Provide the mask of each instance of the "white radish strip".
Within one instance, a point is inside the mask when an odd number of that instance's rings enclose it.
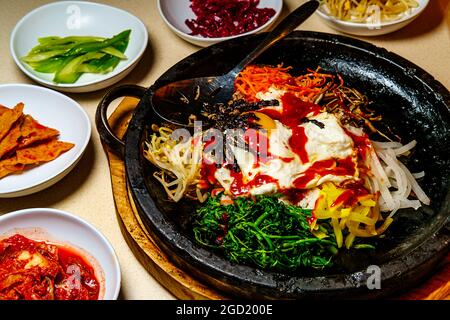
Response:
[[[402,144],[398,142],[385,142],[371,141],[374,146],[378,149],[384,149],[393,148],[397,148],[402,147]]]
[[[390,166],[386,166],[385,168],[384,166],[384,170],[386,174],[389,178],[394,178],[395,176],[395,174],[393,170]],[[391,182],[391,179],[390,180]]]
[[[400,176],[401,174],[402,184],[406,185],[405,186],[405,189],[402,190],[401,195],[403,199],[407,199],[411,193],[412,187],[406,174],[406,173],[402,167],[400,166],[401,162],[397,159],[395,154],[394,151],[390,150],[388,150],[396,164],[398,164],[398,169]],[[399,190],[400,192],[400,187]]]
[[[421,206],[421,202],[425,204],[429,204],[430,200],[415,179],[425,176],[424,172],[420,172],[415,174],[411,174],[407,167],[396,158],[399,156],[409,154],[410,150],[414,148],[418,143],[414,140],[403,146],[397,142],[372,142],[376,150],[370,153],[370,166],[374,176],[369,178],[370,184],[374,190],[378,190],[381,194],[378,201],[381,211],[391,211],[389,217],[392,217],[399,209],[412,208],[416,210]],[[408,198],[413,190],[419,200],[410,200]],[[392,187],[398,190],[388,190]]]
[[[412,173],[412,176],[416,179],[423,178],[425,176],[425,172],[423,171],[422,171],[418,173]]]
[[[384,184],[382,185],[377,184],[379,185],[379,189],[380,195],[379,202],[380,206],[384,212],[392,210],[394,206],[394,202],[392,197],[389,191]]]
[[[398,187],[398,192],[406,198],[409,196],[409,192],[407,195],[406,192],[407,188],[408,180],[405,174],[402,169],[398,164],[399,162],[393,150],[391,149],[387,149],[386,152],[386,156],[382,159],[393,169],[394,173]]]
[[[412,140],[412,141],[405,145],[401,147],[394,149],[395,154],[398,155],[403,155],[408,152],[415,147],[417,143],[416,140]]]
[[[370,150],[371,165],[373,170],[375,171],[374,173],[377,177],[377,178],[382,185],[386,185],[387,188],[391,187],[390,186],[389,180],[383,168],[375,151],[374,150]]]
[[[419,185],[408,169],[407,169],[405,165],[400,162],[399,163],[400,167],[404,170],[405,173],[407,178],[411,184],[412,189],[415,194],[420,201],[425,204],[428,205],[430,204],[430,199]]]
[[[379,203],[382,211],[387,211],[392,210],[394,206],[394,202],[388,188],[387,188],[385,183],[381,183],[378,179],[377,174],[376,172],[374,176],[372,179],[372,183],[374,186],[374,190],[375,192],[379,191],[380,193]]]
[[[381,211],[386,212],[392,210],[394,204],[393,201],[391,202],[389,206],[386,203],[386,201],[384,197],[383,198],[383,193],[385,193],[385,191],[384,189],[382,194],[379,182],[376,177],[371,177],[369,181],[370,181],[370,184],[372,192],[380,192],[381,194],[379,200],[378,198],[378,203]]]
[[[411,182],[410,184],[408,179],[407,188],[405,192],[404,197],[406,199],[407,199],[411,193],[412,189]]]
[[[379,187],[381,195],[381,197],[385,204],[388,209],[388,210],[392,210],[394,207],[394,202],[391,194],[385,183],[379,183]]]
[[[382,198],[380,196],[378,203],[380,210],[380,211],[385,212],[387,212],[391,210],[386,204]]]
[[[396,212],[400,209],[400,203],[399,201],[395,201],[395,203],[394,207],[390,213],[388,217],[388,218],[392,218]]]
[[[421,204],[419,200],[412,200],[404,199],[400,201],[400,209],[407,208],[412,208],[416,210],[420,207],[421,207]]]
[[[398,189],[398,187],[397,183],[395,179],[390,179],[390,182],[392,186],[393,187],[397,189]]]
[[[378,180],[377,181],[376,177],[372,177],[371,179],[370,177],[370,184],[372,188],[372,192],[376,192],[375,193],[380,191]]]

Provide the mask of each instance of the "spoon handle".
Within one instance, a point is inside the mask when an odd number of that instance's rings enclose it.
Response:
[[[229,72],[229,75],[237,76],[242,69],[249,64],[267,49],[276,43],[281,40],[312,15],[316,10],[319,6],[319,2],[315,0],[312,0],[305,3],[299,7],[291,13],[276,26],[266,37],[261,44],[260,44],[249,54],[235,67]]]

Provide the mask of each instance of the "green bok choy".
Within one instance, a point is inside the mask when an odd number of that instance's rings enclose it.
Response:
[[[38,72],[47,73],[54,73],[53,82],[58,83],[70,84],[76,82],[83,73],[90,73],[105,74],[111,72],[118,65],[121,60],[127,59],[124,53],[128,45],[131,30],[126,30],[110,38],[105,38],[89,36],[77,36],[61,37],[51,36],[39,38],[38,43],[26,56],[22,57],[22,61]]]

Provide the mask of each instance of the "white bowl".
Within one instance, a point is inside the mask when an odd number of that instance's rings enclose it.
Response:
[[[261,0],[258,7],[263,8],[273,8],[276,12],[274,16],[269,19],[265,24],[254,30],[241,34],[233,36],[214,38],[207,38],[200,36],[196,36],[190,35],[191,31],[185,23],[185,19],[195,19],[196,16],[190,7],[190,0],[158,0],[158,9],[162,18],[172,31],[185,40],[199,46],[205,47],[216,43],[246,35],[253,34],[265,31],[276,21],[281,12],[283,4],[283,0]]]
[[[419,4],[418,8],[413,8],[410,13],[399,19],[394,21],[382,22],[379,24],[371,24],[342,21],[326,13],[323,7],[320,7],[315,13],[324,20],[326,24],[335,29],[344,33],[362,36],[376,36],[390,33],[398,30],[404,27],[413,21],[425,9],[429,2],[429,0],[416,0]]]
[[[0,104],[4,105],[11,108],[21,101],[25,104],[24,113],[29,114],[36,120],[43,125],[56,129],[60,132],[59,140],[74,143],[74,147],[51,162],[45,163],[27,170],[20,174],[10,175],[0,179],[0,198],[7,198],[23,196],[40,191],[52,185],[60,180],[70,172],[78,162],[83,154],[89,141],[91,134],[91,125],[87,114],[78,103],[66,96],[58,92],[38,86],[22,84],[8,84],[4,85],[0,85]]]
[[[101,298],[105,300],[116,300],[120,291],[121,279],[120,266],[116,255],[111,245],[105,237],[96,229],[92,225],[73,215],[63,211],[45,208],[34,208],[17,211],[0,216],[0,239],[8,237],[14,234],[20,234],[33,240],[38,241],[45,241],[70,247],[83,254],[94,268],[97,278],[100,282],[101,286]]]
[[[10,51],[15,62],[24,73],[35,81],[48,87],[67,92],[88,92],[105,88],[119,81],[132,71],[144,53],[148,40],[148,32],[141,20],[126,11],[109,6],[90,2],[76,1],[62,1],[48,4],[33,10],[22,18],[12,31],[10,41]],[[83,74],[75,84],[57,84],[52,81],[54,74],[49,74],[37,72],[19,59],[26,55],[36,45],[38,37],[53,36],[59,36],[63,37],[73,35],[111,37],[127,29],[131,29],[130,41],[125,53],[128,59],[121,61],[112,72],[105,74]]]

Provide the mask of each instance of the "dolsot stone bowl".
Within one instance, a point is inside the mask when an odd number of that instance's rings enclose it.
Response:
[[[373,298],[382,297],[407,288],[415,284],[432,271],[436,264],[449,252],[450,234],[448,226],[450,207],[450,196],[449,192],[450,172],[449,144],[450,138],[450,94],[446,88],[421,68],[393,53],[365,42],[341,36],[312,32],[294,32],[261,56],[256,63],[275,65],[282,63],[300,71],[320,66],[326,71],[338,73],[343,77],[347,85],[357,88],[368,96],[374,109],[383,116],[383,126],[388,127],[405,142],[415,139],[419,142],[407,164],[413,172],[425,170],[426,176],[419,182],[431,199],[431,205],[416,210],[402,210],[396,214],[394,221],[383,237],[377,240],[377,249],[372,252],[353,250],[341,250],[332,269],[284,273],[266,272],[249,266],[232,264],[221,256],[198,245],[192,237],[191,217],[195,204],[187,200],[176,203],[167,201],[167,196],[158,181],[151,176],[155,169],[143,156],[143,146],[149,126],[157,121],[152,111],[151,101],[154,89],[173,81],[202,76],[218,75],[227,72],[262,40],[265,35],[248,36],[224,42],[201,50],[182,60],[167,71],[148,89],[132,85],[116,87],[106,94],[97,111],[97,128],[104,142],[124,156],[129,187],[139,213],[146,227],[155,238],[159,246],[172,258],[173,262],[202,281],[231,295],[248,298],[265,298],[288,299],[313,298],[333,299],[340,298]],[[140,102],[133,115],[124,142],[113,136],[107,124],[106,110],[110,102],[118,97],[128,95],[140,98]],[[376,271],[380,271],[380,289],[374,289],[370,284]]]

